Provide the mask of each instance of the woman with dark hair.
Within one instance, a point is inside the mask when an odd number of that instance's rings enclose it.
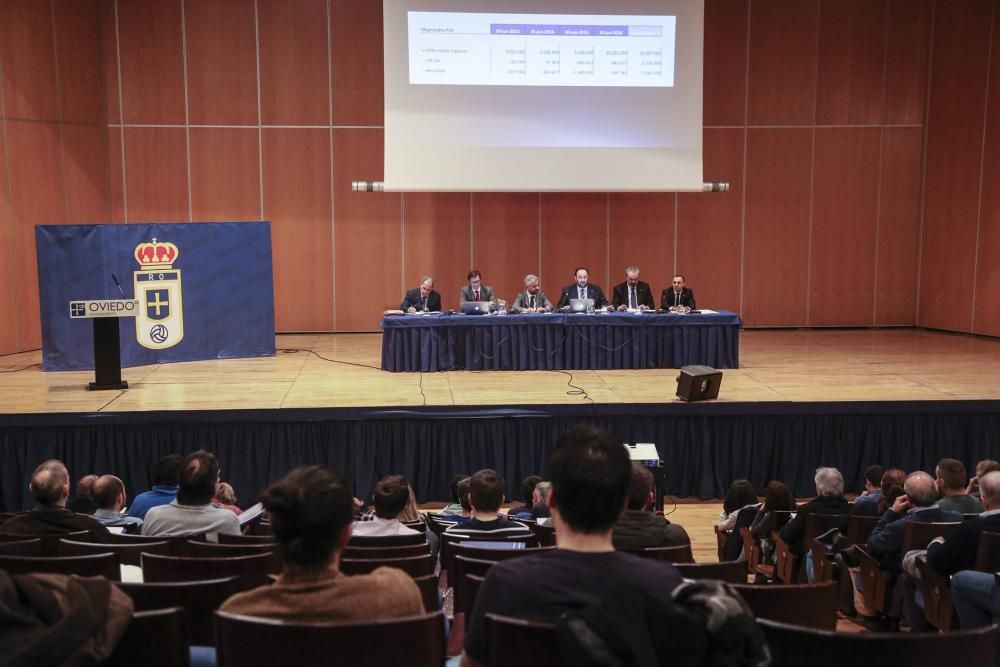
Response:
[[[851,513],[866,516],[881,516],[894,503],[895,499],[904,493],[903,486],[907,476],[906,472],[898,468],[889,468],[884,471],[880,481],[881,495],[878,502],[855,504],[852,508]]]
[[[754,537],[760,540],[762,553],[762,562],[768,563],[773,562],[773,547],[770,532],[774,527],[772,519],[774,511],[793,511],[796,507],[794,498],[785,484],[781,481],[771,480],[765,488],[765,499],[756,514],[750,527],[751,532]]]
[[[320,466],[310,466],[296,469],[268,488],[261,496],[261,501],[269,513],[273,529],[284,563],[284,570],[275,583],[232,596],[220,608],[225,611],[256,616],[297,621],[334,622],[402,617],[424,613],[420,591],[408,574],[394,568],[380,567],[369,575],[347,576],[339,571],[340,555],[351,536],[353,517],[353,496],[344,478],[332,469]]]
[[[734,481],[731,486],[724,501],[718,524],[719,531],[732,530],[736,524],[737,516],[741,509],[750,506],[756,506],[758,502],[757,495],[752,483],[745,479]]]

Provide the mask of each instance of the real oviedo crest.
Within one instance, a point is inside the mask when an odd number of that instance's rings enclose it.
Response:
[[[184,338],[181,281],[181,271],[172,267],[179,254],[178,248],[172,243],[160,243],[154,237],[150,243],[141,243],[134,249],[134,256],[141,268],[134,272],[134,293],[139,302],[139,308],[135,318],[137,343],[148,349],[163,349],[175,346]]]

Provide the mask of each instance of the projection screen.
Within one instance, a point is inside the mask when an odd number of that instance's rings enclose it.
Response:
[[[558,3],[515,0],[384,0],[385,114],[385,190],[396,191],[702,191],[702,145],[703,0],[621,0],[614,3],[579,0]]]

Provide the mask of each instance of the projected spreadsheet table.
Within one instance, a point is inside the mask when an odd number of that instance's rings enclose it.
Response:
[[[669,87],[674,86],[674,62],[676,20],[675,16],[495,14],[425,12],[408,12],[409,80],[411,84],[476,85]]]

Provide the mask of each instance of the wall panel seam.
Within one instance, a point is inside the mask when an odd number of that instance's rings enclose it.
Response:
[[[65,159],[65,145],[64,130],[62,122],[64,114],[61,86],[61,78],[59,70],[58,43],[58,33],[56,23],[56,14],[54,0],[50,0],[50,9],[52,24],[53,52],[56,81],[56,97],[57,105],[59,144],[59,159],[61,179],[61,185],[65,222],[70,222],[68,199],[68,187],[66,178]]]
[[[933,74],[934,42],[937,4],[935,0],[931,5],[930,33],[928,37],[928,57],[922,147],[920,197],[920,207],[918,237],[918,247],[916,285],[915,293],[917,297],[914,312],[914,324],[919,326],[920,320],[922,301],[920,297],[921,292],[923,267],[923,241],[926,217],[927,175],[929,133],[930,121],[929,117]]]
[[[333,330],[337,331],[337,313],[336,304],[337,300],[336,279],[337,264],[335,231],[336,227],[335,210],[334,151],[333,112],[333,93],[332,36],[332,29],[330,0],[326,0],[327,63],[328,67],[327,78],[328,94],[329,148],[330,225],[331,242],[331,309]]]
[[[5,77],[3,59],[0,57],[0,125],[2,125],[2,138],[6,181],[5,186],[7,190],[7,209],[6,213],[7,223],[8,251],[12,274],[16,257],[14,248],[13,219],[13,196],[11,180],[11,166],[9,158],[9,145],[4,91]],[[16,289],[11,289],[12,309],[14,315],[14,343],[16,351],[21,351],[23,347],[21,339],[21,329],[17,313],[21,312],[19,306],[17,293]]]
[[[883,180],[884,150],[885,129],[884,125],[879,127],[879,146],[878,169],[876,192],[876,209],[875,234],[873,284],[872,324],[877,326],[878,318],[878,299],[879,262],[881,219],[881,199]],[[882,85],[880,106],[881,110],[880,116],[883,122],[886,118],[887,83],[888,65],[888,48],[890,33],[890,14],[891,0],[885,0],[885,29],[883,37],[883,54]]]
[[[191,133],[189,106],[189,83],[187,49],[185,0],[178,0],[180,7],[182,63],[183,75],[184,105],[185,123],[184,122],[187,177],[187,194],[189,222],[193,222],[193,185],[191,161],[191,144],[190,131]]]
[[[119,118],[122,124],[119,129],[120,137],[120,154],[122,181],[122,205],[123,223],[127,225],[129,221],[128,210],[128,191],[127,182],[125,126],[121,59],[120,38],[120,22],[118,4],[118,0],[114,0],[115,38],[119,114]]]
[[[976,228],[976,235],[973,259],[972,294],[970,322],[970,332],[975,333],[976,303],[977,293],[979,254],[983,206],[983,198],[985,162],[987,143],[987,133],[989,113],[989,89],[992,66],[992,58],[995,35],[995,18],[997,2],[994,2],[991,7],[990,26],[990,39],[986,59],[985,88],[987,92],[985,96],[982,129],[981,151],[979,169]]]
[[[749,137],[749,106],[750,62],[751,18],[753,0],[748,0],[747,7],[747,31],[745,55],[744,90],[744,120],[742,129],[743,133],[743,140],[741,185],[740,220],[740,240],[738,300],[739,313],[744,313],[744,279],[746,259],[745,254],[747,207],[747,176]]]

